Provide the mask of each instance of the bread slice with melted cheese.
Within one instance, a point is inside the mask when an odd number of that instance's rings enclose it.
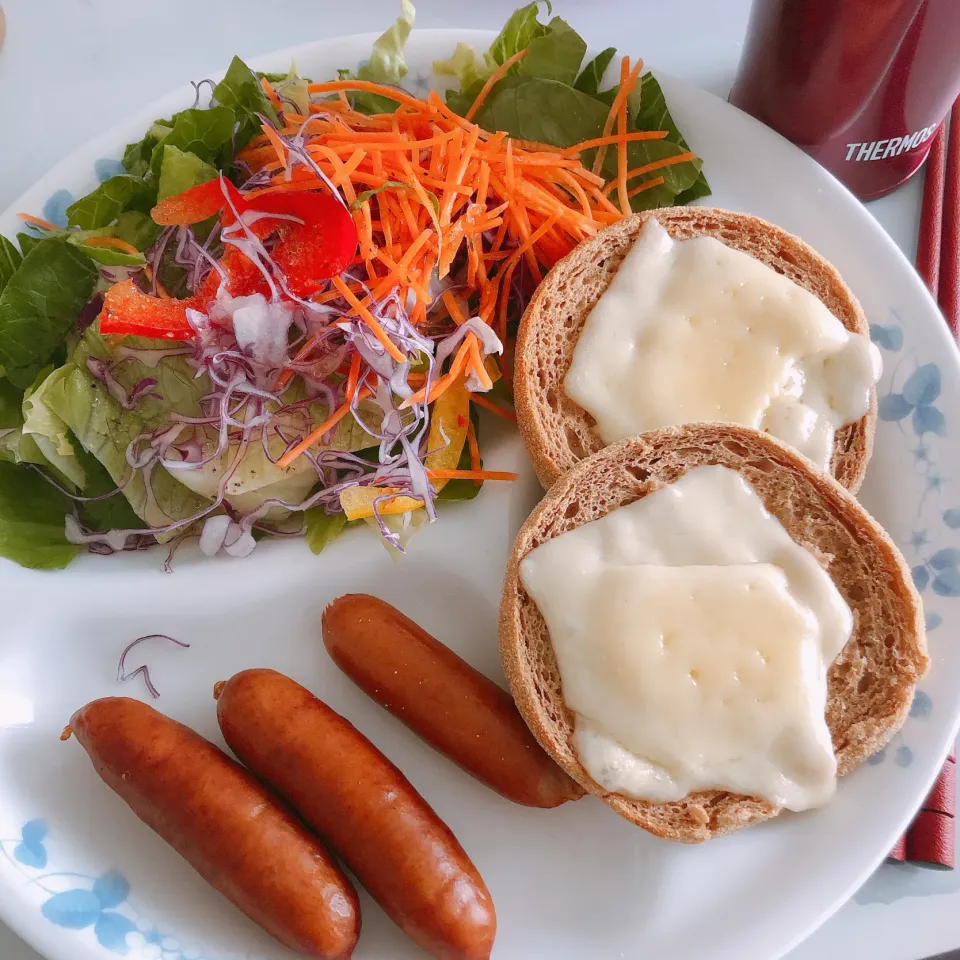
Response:
[[[829,575],[854,614],[853,634],[829,670],[826,714],[840,775],[848,773],[887,743],[905,720],[918,682],[928,667],[921,603],[905,561],[891,539],[842,486],[777,439],[748,428],[716,423],[667,428],[614,444],[581,461],[554,484],[520,530],[507,568],[500,610],[500,647],[504,669],[520,712],[543,747],[568,774],[622,816],[658,836],[690,843],[705,841],[777,815],[781,809],[761,798],[717,790],[701,791],[671,803],[642,802],[608,791],[591,778],[573,749],[573,715],[565,704],[556,658],[544,618],[519,581],[519,564],[531,550],[548,540],[646,496],[672,482],[693,467],[718,464],[738,471],[795,541],[809,550]]]
[[[675,241],[706,235],[752,256],[814,294],[852,332],[869,335],[868,323],[859,303],[834,267],[802,240],[754,216],[706,207],[671,207],[637,214],[611,225],[580,245],[555,265],[537,289],[522,318],[516,346],[515,399],[519,428],[541,484],[547,488],[563,473],[585,457],[604,448],[593,417],[568,397],[563,384],[586,319],[609,285],[647,219],[654,216]],[[845,487],[855,493],[862,481],[871,452],[877,414],[876,395],[872,390],[870,407],[862,419],[837,430],[830,473]]]

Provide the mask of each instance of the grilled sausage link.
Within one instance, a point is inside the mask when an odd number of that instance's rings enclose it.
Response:
[[[364,735],[302,686],[273,670],[246,670],[218,687],[218,720],[227,743],[249,767],[286,797],[310,826],[323,836],[400,928],[433,956],[445,960],[488,960],[497,928],[493,904],[486,886],[456,838],[404,776]]]
[[[345,960],[351,956],[361,931],[357,893],[328,852],[265,787],[225,753],[192,730],[139,701],[127,698],[105,698],[89,703],[74,714],[69,726],[89,755],[98,774],[142,820],[192,865],[196,871],[251,919],[285,945],[309,957]]]

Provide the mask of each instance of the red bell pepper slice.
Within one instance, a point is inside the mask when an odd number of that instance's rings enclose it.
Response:
[[[317,292],[326,280],[341,273],[349,266],[357,250],[358,236],[353,218],[347,209],[333,196],[313,193],[267,195],[259,198],[251,204],[251,209],[293,215],[304,221],[301,227],[289,221],[278,221],[276,229],[281,238],[272,254],[273,260],[286,276],[288,288],[295,296],[306,298]]]
[[[224,189],[238,211],[242,213],[246,208],[246,201],[234,185],[225,177],[220,177],[166,198],[158,203],[151,211],[151,217],[158,225],[192,225],[203,221],[223,211],[222,219],[223,225],[230,225],[237,220],[225,199]]]
[[[120,334],[181,341],[193,340],[195,333],[186,318],[186,309],[197,307],[196,297],[184,300],[164,299],[146,294],[131,280],[126,280],[113,285],[106,293],[99,324],[100,332],[104,334]]]
[[[289,291],[296,297],[306,298],[317,292],[326,280],[343,272],[353,259],[357,248],[357,232],[352,216],[335,197],[318,193],[268,194],[249,201],[223,176],[163,200],[152,210],[152,218],[160,225],[190,225],[220,214],[225,227],[237,222],[224,191],[237,211],[282,215],[277,217],[261,216],[247,227],[261,240],[277,233],[277,241],[270,255],[284,275]],[[271,288],[258,266],[236,247],[228,244],[219,263],[221,270],[212,269],[193,296],[182,300],[163,299],[144,293],[131,279],[114,285],[107,293],[100,319],[100,331],[109,334],[124,334],[173,340],[192,340],[196,334],[186,319],[186,311],[191,308],[206,312],[223,284],[233,298],[259,293],[269,298]]]

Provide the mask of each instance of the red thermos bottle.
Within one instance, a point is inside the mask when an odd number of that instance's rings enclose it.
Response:
[[[906,180],[921,166],[930,148],[932,138],[960,91],[960,0],[755,0],[750,17],[746,43],[729,101],[769,125],[806,151],[864,200],[882,196]]]

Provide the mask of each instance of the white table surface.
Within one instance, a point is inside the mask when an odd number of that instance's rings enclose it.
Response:
[[[233,54],[248,57],[311,39],[384,29],[397,14],[398,0],[25,0],[1,0],[8,19],[7,41],[0,55],[0,210],[13,201],[31,182],[77,146],[136,109],[188,79],[204,77],[226,65]],[[567,18],[592,46],[618,45],[669,71],[725,96],[739,56],[751,0],[555,0],[555,12]],[[789,960],[915,960],[960,946],[960,872],[937,872],[909,866],[883,866],[852,901],[791,956]],[[418,26],[499,29],[516,4],[510,0],[418,0]],[[895,194],[869,205],[871,210],[909,257],[913,258],[922,183],[916,178]],[[38,960],[42,959],[0,924],[0,960]],[[789,871],[786,867],[780,881],[789,897]]]

